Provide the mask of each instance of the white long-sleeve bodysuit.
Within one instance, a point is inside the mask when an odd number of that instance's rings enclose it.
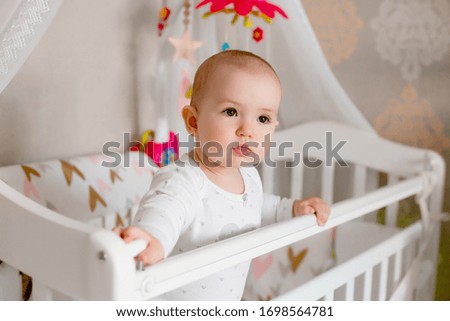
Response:
[[[241,167],[240,170],[245,186],[244,194],[236,194],[228,192],[211,182],[199,167],[186,153],[175,163],[158,170],[153,179],[149,190],[143,198],[133,224],[146,230],[160,241],[165,251],[165,256],[181,253],[255,229],[263,224],[265,225],[291,217],[293,200],[285,199],[281,200],[278,196],[263,194],[261,180],[257,171],[254,167]],[[243,293],[250,262],[245,262],[234,267],[226,269],[218,273],[167,293],[156,299],[169,300],[240,300]]]

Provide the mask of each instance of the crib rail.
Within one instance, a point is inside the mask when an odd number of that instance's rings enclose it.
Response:
[[[331,215],[325,227],[317,226],[314,217],[310,216],[299,217],[289,221],[281,222],[207,246],[169,258],[159,264],[148,267],[145,271],[138,271],[135,278],[136,290],[136,299],[142,300],[148,299],[218,272],[224,269],[249,260],[256,257],[301,240],[318,233],[349,221],[403,199],[421,192],[423,188],[423,177],[414,177],[366,194],[362,196],[337,203],[331,206]]]

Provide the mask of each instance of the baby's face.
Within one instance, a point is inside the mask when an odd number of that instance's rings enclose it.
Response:
[[[198,107],[196,139],[200,144],[201,150],[208,160],[221,166],[236,167],[257,163],[263,160],[265,152],[269,148],[268,144],[278,122],[277,117],[281,96],[281,89],[278,79],[272,73],[257,71],[251,72],[232,67],[220,67],[214,74],[207,85],[208,87]]]

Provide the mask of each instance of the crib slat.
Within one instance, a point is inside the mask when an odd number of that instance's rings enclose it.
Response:
[[[367,170],[366,167],[361,165],[355,164],[354,166],[354,170],[353,191],[353,195],[354,197],[362,195],[365,193],[366,189]]]
[[[386,300],[387,290],[387,284],[388,264],[388,258],[386,258],[382,261],[381,266],[380,276],[379,287],[378,300],[380,301],[384,301]]]
[[[291,175],[291,183],[290,196],[292,199],[296,199],[304,197],[303,196],[303,180],[304,166],[302,161],[299,165],[294,168],[293,169]]]
[[[398,202],[395,202],[386,207],[385,226],[395,227],[397,223],[397,216],[399,204]],[[398,182],[399,181],[399,177],[395,175],[389,174],[388,177],[388,185],[392,185]]]
[[[395,261],[394,274],[393,278],[394,286],[395,288],[398,284],[398,283],[400,280],[402,268],[402,249],[401,249],[395,253]]]
[[[133,207],[130,211],[129,216],[126,217],[127,222],[129,227],[131,224],[132,226],[132,223],[134,219],[134,217],[136,212],[134,208]]]
[[[363,300],[365,301],[369,301],[371,300],[372,284],[372,269],[368,269],[364,274],[364,287]]]
[[[265,193],[273,194],[274,192],[274,183],[275,169],[274,167],[270,167],[266,165],[263,165],[262,167],[263,185],[263,189]]]
[[[330,204],[333,202],[334,179],[334,170],[335,168],[333,163],[333,166],[323,166],[322,170],[321,189],[321,195],[322,199],[323,199]]]
[[[353,301],[354,297],[354,279],[350,279],[347,283],[346,285],[345,300],[348,301]]]
[[[327,301],[333,301],[334,299],[334,290],[330,292],[325,295],[324,300]]]

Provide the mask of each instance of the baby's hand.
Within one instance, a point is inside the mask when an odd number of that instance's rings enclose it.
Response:
[[[316,215],[316,221],[319,226],[323,226],[327,221],[330,213],[330,209],[327,203],[320,198],[316,197],[308,198],[301,200],[296,200],[293,205],[292,213],[294,217],[302,215],[311,214]]]
[[[140,239],[144,240],[146,244],[146,249],[139,254],[137,258],[146,266],[156,263],[164,258],[164,250],[159,240],[147,232],[137,227],[133,226],[130,226],[124,229],[114,228],[113,231],[115,233],[119,236],[127,243]]]

